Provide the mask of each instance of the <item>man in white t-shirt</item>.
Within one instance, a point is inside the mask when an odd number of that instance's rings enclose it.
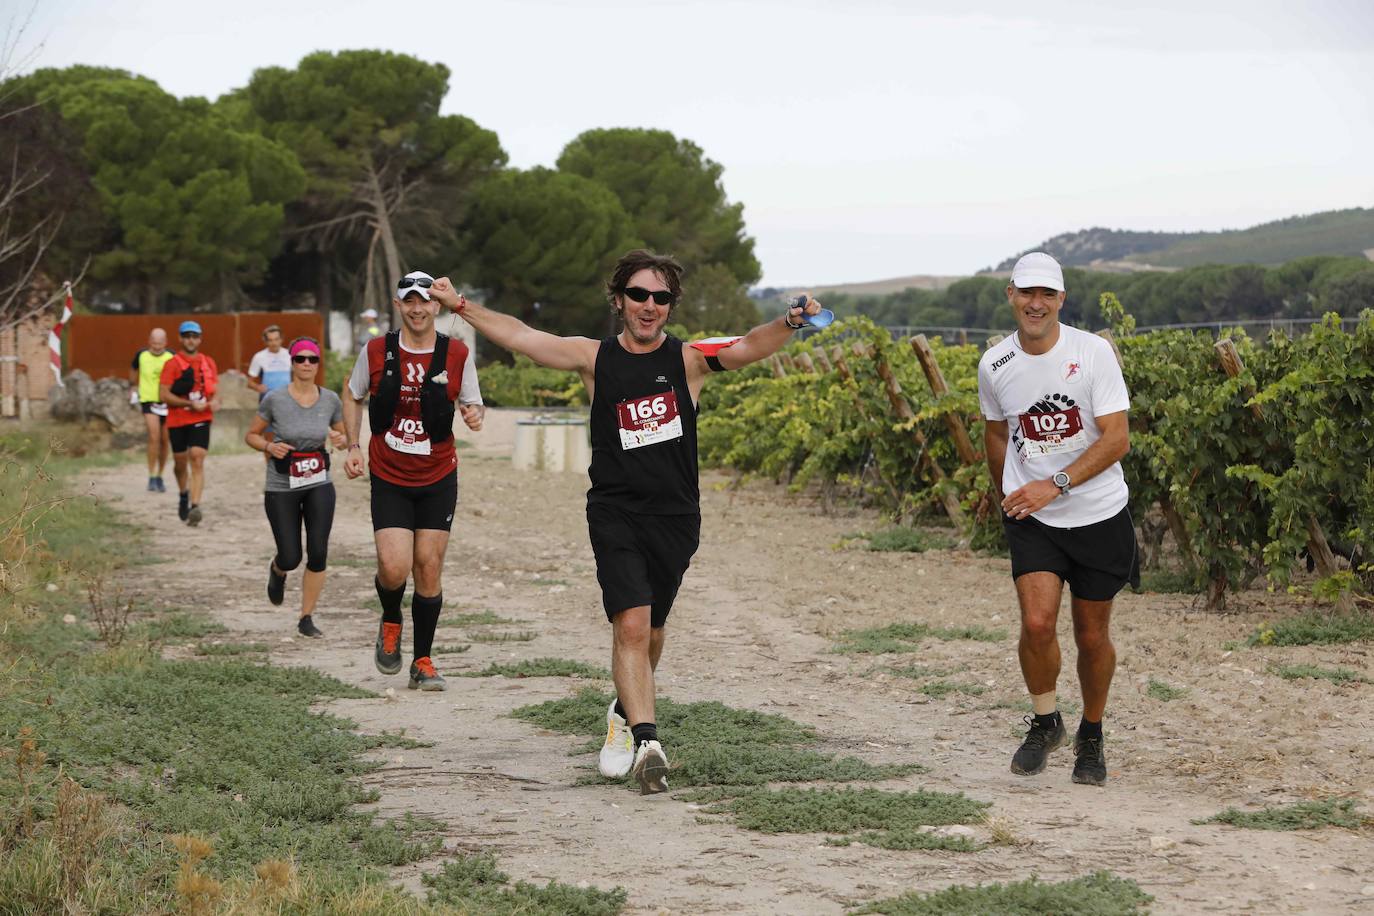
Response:
[[[271,391],[286,385],[291,381],[292,365],[290,354],[283,346],[283,334],[279,326],[271,325],[263,331],[262,338],[266,346],[252,356],[248,372],[248,387],[258,393],[261,398]]]
[[[985,421],[985,447],[992,478],[1002,494],[1003,521],[1012,559],[1012,573],[1021,610],[1020,665],[1034,707],[1027,736],[1011,762],[1012,773],[1031,776],[1044,770],[1049,753],[1065,743],[1066,730],[1055,703],[1061,655],[1055,629],[1065,581],[1069,584],[1083,712],[1074,743],[1073,782],[1101,786],[1107,780],[1101,723],[1116,661],[1108,630],[1114,596],[1129,582],[1139,582],[1134,525],[1127,509],[1128,491],[1119,462],[1127,452],[1129,395],[1111,344],[1097,335],[1058,323],[1066,292],[1061,266],[1050,255],[1035,251],[1017,261],[1006,294],[1019,330],[985,352],[978,367],[979,397]]]

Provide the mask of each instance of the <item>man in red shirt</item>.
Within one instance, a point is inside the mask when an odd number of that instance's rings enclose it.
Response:
[[[371,508],[378,562],[375,586],[383,609],[373,660],[382,674],[397,674],[401,668],[402,602],[408,577],[413,575],[415,588],[411,606],[414,650],[408,688],[444,691],[446,684],[429,657],[442,604],[441,573],[457,498],[457,458],[451,431],[456,407],[469,429],[480,430],[484,414],[474,361],[465,343],[437,333],[434,324],[440,306],[430,295],[433,277],[415,270],[400,280],[393,303],[403,319],[401,329],[370,340],[361,352],[346,387],[342,410],[350,449],[343,469],[349,478],[358,478],[370,464]],[[360,446],[361,403],[367,397],[371,434],[366,463]]]
[[[210,356],[199,352],[203,331],[197,321],[189,320],[181,323],[179,330],[183,351],[174,355],[162,369],[159,397],[168,407],[167,426],[179,494],[178,517],[191,526],[197,526],[203,517],[199,504],[204,488],[204,463],[208,450],[213,411],[218,405],[217,393],[218,373],[216,364]]]

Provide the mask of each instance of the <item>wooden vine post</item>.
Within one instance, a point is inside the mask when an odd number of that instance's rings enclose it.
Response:
[[[822,373],[828,373],[834,370],[824,348],[817,348],[811,352],[815,362]]]
[[[829,355],[829,359],[839,374],[843,383],[851,390],[856,411],[862,420],[866,423],[872,422],[858,389],[856,380],[844,356],[842,345],[836,344],[832,349]],[[894,485],[883,477],[880,470],[877,475],[880,481],[886,486],[893,501],[893,505],[900,505],[900,495]]]
[[[1308,549],[1317,570],[1324,578],[1334,575],[1340,571],[1323,529],[1314,512],[1305,517],[1305,527],[1308,537]],[[1233,341],[1229,338],[1222,338],[1214,344],[1219,356],[1222,368],[1228,377],[1236,378],[1244,369],[1240,355]],[[1353,598],[1346,592],[1337,603],[1337,608],[1346,613],[1353,611]],[[1257,420],[1263,420],[1263,410],[1260,405],[1251,403],[1251,412]]]
[[[944,472],[930,454],[926,438],[917,425],[912,425],[911,430],[912,437],[920,451],[922,467],[928,472],[940,496],[941,501],[950,519],[963,531],[965,525],[964,513],[956,495],[944,485],[946,478]],[[902,421],[914,420],[916,416],[885,358],[866,344],[857,343],[853,346],[856,354],[871,355],[894,413]]]
[[[950,390],[927,339],[923,333],[910,338],[910,344],[926,377],[931,390],[937,401],[947,396]],[[962,463],[967,466],[975,465],[980,459],[961,418],[953,413],[947,413],[944,418]]]
[[[803,351],[794,358],[796,365],[804,372],[810,374],[815,374],[816,370],[811,355]]]

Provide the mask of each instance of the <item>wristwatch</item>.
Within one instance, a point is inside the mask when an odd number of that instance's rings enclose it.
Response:
[[[1066,496],[1070,494],[1071,486],[1071,480],[1069,475],[1063,471],[1059,471],[1054,474],[1051,479],[1053,484],[1058,487],[1062,495]]]

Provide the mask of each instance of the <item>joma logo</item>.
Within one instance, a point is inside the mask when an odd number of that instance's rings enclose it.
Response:
[[[992,363],[990,369],[994,372],[1012,359],[1015,354],[1014,349],[1002,357],[996,360]]]

